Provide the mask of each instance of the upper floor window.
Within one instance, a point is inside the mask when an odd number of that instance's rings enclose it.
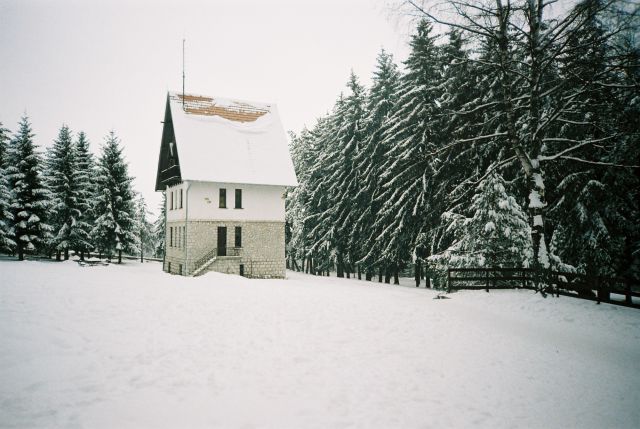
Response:
[[[180,189],[180,197],[179,199],[180,203],[179,208],[183,209],[183,189]]]
[[[242,208],[242,189],[235,189],[235,208],[237,209]]]
[[[220,188],[219,191],[219,208],[227,208],[226,201],[226,189],[224,188]]]
[[[169,210],[173,210],[174,205],[174,201],[173,197],[174,195],[172,190],[170,193],[170,199]]]

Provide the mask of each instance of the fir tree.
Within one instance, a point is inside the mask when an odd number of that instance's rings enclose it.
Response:
[[[513,196],[508,194],[504,180],[498,173],[492,172],[479,184],[469,209],[470,217],[446,211],[443,216],[448,225],[448,229],[455,235],[455,243],[444,252],[433,257],[432,260],[454,267],[488,266],[493,267],[513,267],[528,266],[532,261],[533,253],[528,218]]]
[[[439,83],[439,48],[436,46],[431,24],[424,20],[418,24],[417,32],[412,38],[410,44],[412,50],[406,62],[407,72],[402,78],[400,92],[395,108],[386,123],[383,137],[386,147],[390,148],[381,178],[385,181],[384,191],[377,199],[384,202],[374,225],[376,245],[371,247],[366,257],[388,265],[394,273],[396,282],[398,282],[398,271],[403,263],[409,259],[412,245],[418,233],[423,227],[425,221],[424,216],[430,185],[431,171],[429,154],[435,150],[436,146],[438,108],[435,102],[437,95],[436,89]]]
[[[382,50],[378,56],[376,69],[373,74],[373,83],[367,98],[367,115],[365,119],[365,140],[356,160],[357,168],[361,175],[360,186],[356,198],[358,206],[358,217],[354,229],[359,238],[358,243],[360,247],[358,253],[365,267],[367,280],[371,280],[376,258],[366,257],[370,248],[375,245],[376,232],[373,227],[378,216],[383,202],[379,197],[384,191],[383,187],[384,183],[381,179],[384,170],[386,155],[389,151],[382,137],[384,124],[392,110],[396,101],[400,82],[400,73],[391,55]]]
[[[75,227],[82,231],[77,235],[81,235],[84,239],[75,241],[75,250],[80,253],[83,260],[85,252],[90,252],[94,247],[91,236],[92,226],[95,222],[96,217],[94,211],[94,195],[96,191],[95,187],[96,183],[95,179],[96,167],[93,155],[90,151],[90,144],[84,132],[79,132],[77,138],[75,145],[75,171],[74,178],[76,182],[77,203],[81,214],[80,221]]]
[[[155,258],[163,258],[165,253],[165,249],[166,231],[165,227],[166,215],[166,195],[164,191],[162,194],[162,200],[159,206],[159,211],[160,213],[153,225],[153,240],[155,244],[154,252],[153,253]]]
[[[116,251],[118,255],[118,263],[121,263],[122,251],[130,251],[135,250],[136,237],[135,228],[135,207],[131,185],[132,178],[128,174],[128,167],[123,158],[118,138],[112,130],[106,138],[97,167],[95,206],[96,221],[92,233],[96,240],[98,249],[110,259]]]
[[[136,203],[136,218],[137,240],[137,244],[139,249],[141,262],[144,262],[144,254],[153,254],[156,248],[154,240],[154,225],[150,222],[149,217],[150,213],[143,196],[139,193]]]
[[[86,249],[89,239],[88,226],[83,219],[83,209],[87,209],[86,198],[82,193],[83,187],[79,177],[82,172],[78,167],[76,155],[76,148],[73,143],[71,133],[67,125],[62,125],[58,137],[48,152],[47,161],[47,183],[51,196],[51,205],[50,222],[53,229],[52,244],[56,251],[58,261],[60,257],[60,253],[64,251],[64,260],[69,259],[69,249]]]
[[[15,243],[10,236],[10,224],[13,217],[10,211],[10,205],[11,195],[9,187],[7,168],[8,164],[8,154],[9,130],[3,127],[0,122],[0,252],[8,252],[12,250],[15,245]]]
[[[24,115],[19,124],[19,129],[10,145],[9,154],[9,164],[7,168],[10,186],[12,190],[11,209],[13,217],[12,222],[13,238],[15,242],[19,260],[23,260],[26,252],[33,253],[41,249],[51,234],[51,228],[46,222],[49,205],[49,192],[45,187],[41,176],[42,166],[42,160],[33,141],[33,136],[28,118]]]

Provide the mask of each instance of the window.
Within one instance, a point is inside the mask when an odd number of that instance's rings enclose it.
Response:
[[[227,208],[226,203],[226,189],[224,188],[220,188],[219,191],[219,208]]]
[[[170,227],[170,231],[169,229],[170,234],[169,247],[173,247],[173,227]]]
[[[171,191],[170,194],[170,199],[169,210],[173,210],[173,191]]]
[[[235,189],[235,208],[238,209],[242,208],[242,189]]]
[[[182,210],[183,206],[183,189],[180,189],[180,207]]]
[[[181,234],[181,229],[182,228],[178,227],[176,229],[176,245],[179,249],[181,246],[181,242],[180,238]]]
[[[235,247],[240,248],[238,247],[242,247],[242,228],[238,226],[236,226],[235,229]]]
[[[184,274],[182,272],[182,264],[179,264],[179,275],[180,275]]]
[[[183,247],[186,247],[186,226],[181,227],[183,228],[183,235],[182,233],[183,241]]]

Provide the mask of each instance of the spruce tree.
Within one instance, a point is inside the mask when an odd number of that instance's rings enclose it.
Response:
[[[96,184],[95,178],[96,168],[93,155],[90,151],[90,144],[84,132],[80,131],[78,134],[75,146],[75,178],[77,198],[77,204],[81,214],[80,221],[76,226],[79,233],[77,234],[83,238],[75,241],[75,250],[80,253],[82,259],[84,259],[85,252],[90,252],[94,247],[91,236],[92,226],[95,222],[96,217],[94,213],[94,196],[96,192],[95,186]]]
[[[528,217],[512,195],[508,194],[504,180],[497,172],[491,172],[478,186],[469,209],[470,217],[446,211],[443,216],[448,224],[448,229],[454,233],[456,240],[446,251],[431,259],[452,267],[470,267],[477,266],[500,267],[515,267],[528,266],[532,263],[533,252]]]
[[[359,247],[358,254],[365,268],[367,281],[371,278],[376,260],[371,255],[367,258],[368,250],[375,245],[376,232],[373,226],[379,214],[383,201],[378,198],[384,191],[381,176],[383,172],[387,154],[389,150],[382,137],[384,124],[392,110],[396,101],[400,82],[400,73],[391,55],[382,50],[377,58],[377,65],[373,75],[372,86],[367,98],[367,115],[365,119],[365,140],[356,160],[359,173],[361,177],[359,189],[355,200],[358,205],[358,216],[354,230],[360,238],[357,243]]]
[[[69,249],[85,249],[89,239],[88,226],[83,218],[83,211],[87,208],[86,199],[82,193],[83,189],[80,177],[82,170],[78,168],[76,153],[76,148],[72,140],[72,136],[68,126],[62,125],[57,138],[47,154],[47,183],[51,196],[51,206],[50,221],[53,231],[52,245],[56,251],[58,261],[60,257],[60,253],[63,252],[65,261],[69,258]]]
[[[136,235],[135,231],[136,223],[134,196],[131,186],[132,179],[128,173],[128,166],[124,160],[118,139],[112,130],[105,140],[98,163],[97,168],[95,206],[96,221],[92,233],[95,238],[99,251],[109,259],[116,253],[118,254],[118,263],[121,263],[122,251],[135,251]]]
[[[139,194],[136,201],[136,219],[137,241],[137,245],[139,250],[141,262],[144,262],[144,256],[145,254],[149,255],[154,253],[156,247],[154,241],[154,225],[150,222],[149,217],[150,213],[143,195]]]
[[[159,206],[159,215],[155,221],[153,225],[153,237],[155,247],[153,253],[155,258],[163,258],[165,253],[165,249],[166,231],[165,227],[166,213],[166,195],[164,191],[162,194],[162,200]]]
[[[10,233],[10,224],[13,217],[10,211],[10,205],[11,195],[9,185],[7,169],[8,163],[8,152],[9,130],[3,127],[0,122],[0,252],[10,252],[15,245]]]
[[[377,197],[383,204],[378,217],[374,225],[376,245],[370,248],[366,258],[374,258],[380,263],[386,264],[394,274],[397,283],[397,274],[403,262],[409,259],[415,238],[424,225],[424,213],[427,203],[431,177],[430,154],[437,146],[437,128],[438,108],[436,102],[439,79],[439,48],[436,46],[431,24],[424,19],[418,25],[416,34],[411,37],[411,52],[406,62],[407,72],[402,76],[400,93],[395,108],[386,123],[383,136],[386,147],[390,148],[381,178],[385,183],[383,193]]]
[[[29,120],[25,115],[19,123],[19,130],[15,135],[11,143],[9,151],[9,164],[7,168],[10,186],[12,190],[11,201],[13,240],[16,244],[16,248],[19,260],[24,260],[25,253],[34,253],[41,249],[51,235],[51,228],[46,222],[50,195],[43,182],[41,175],[43,161],[33,141],[33,136]]]

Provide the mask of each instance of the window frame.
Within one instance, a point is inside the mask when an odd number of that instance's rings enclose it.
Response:
[[[235,191],[235,201],[234,208],[237,209],[242,209],[242,189],[240,188],[236,188]]]
[[[234,247],[238,248],[242,248],[242,227],[240,226],[235,226],[234,233]]]
[[[219,188],[219,208],[222,208],[226,209],[227,208],[226,195],[226,188]]]

